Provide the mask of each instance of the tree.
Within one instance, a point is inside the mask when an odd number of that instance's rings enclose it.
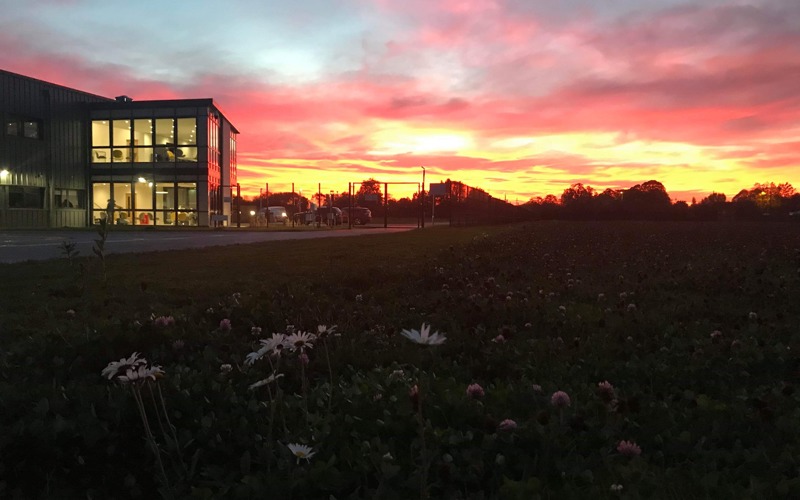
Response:
[[[650,180],[640,185],[638,184],[625,191],[623,197],[623,205],[626,212],[629,216],[636,218],[654,218],[658,219],[665,218],[669,213],[671,206],[671,202],[668,194],[662,183],[654,180]]]
[[[383,195],[382,184],[378,181],[372,178],[362,181],[361,185],[356,193],[356,201],[358,205],[374,208],[380,206],[383,200]]]

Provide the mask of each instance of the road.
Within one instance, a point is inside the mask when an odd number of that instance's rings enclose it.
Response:
[[[255,243],[259,242],[289,240],[299,240],[330,237],[346,237],[395,233],[417,229],[416,225],[392,227],[361,227],[352,229],[309,231],[247,231],[232,229],[213,231],[204,230],[200,231],[185,230],[175,231],[110,231],[106,243],[106,253],[135,253]],[[0,263],[13,263],[64,258],[63,243],[68,242],[74,243],[80,256],[93,256],[92,245],[98,236],[94,231],[56,230],[22,230],[4,231],[0,230]]]

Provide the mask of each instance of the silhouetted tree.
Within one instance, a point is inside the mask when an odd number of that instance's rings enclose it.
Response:
[[[573,184],[562,193],[561,198],[562,211],[565,217],[578,218],[589,218],[592,214],[592,203],[595,190],[590,186],[585,186],[580,183]]]
[[[636,185],[625,191],[623,195],[622,202],[626,215],[632,218],[647,218],[662,219],[668,216],[671,206],[671,202],[665,188],[661,182],[651,180],[644,183]]]

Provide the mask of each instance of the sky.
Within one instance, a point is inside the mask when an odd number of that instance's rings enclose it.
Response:
[[[731,197],[758,182],[790,182],[800,190],[800,0],[429,0],[141,0],[137,2],[82,0],[0,0],[0,68],[107,97],[127,95],[135,100],[212,97],[238,130],[238,179],[246,196],[252,196],[268,183],[270,191],[295,190],[346,192],[348,183],[373,178],[385,183],[421,183],[424,166],[427,183],[455,179],[513,203],[560,192],[577,182],[599,190],[626,188],[650,180],[660,180],[674,200],[699,200],[714,191]],[[393,197],[406,196],[417,187],[399,184],[388,189]]]

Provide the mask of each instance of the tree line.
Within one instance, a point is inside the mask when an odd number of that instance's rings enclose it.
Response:
[[[713,192],[699,201],[692,199],[691,204],[684,201],[672,201],[663,184],[655,179],[624,189],[606,189],[599,193],[589,185],[576,183],[565,189],[559,198],[553,195],[532,198],[522,206],[533,218],[600,219],[647,219],[710,220],[723,218],[752,219],[767,217],[779,218],[791,215],[800,215],[800,194],[788,183],[755,183],[752,188],[743,189],[729,201],[724,193]]]

